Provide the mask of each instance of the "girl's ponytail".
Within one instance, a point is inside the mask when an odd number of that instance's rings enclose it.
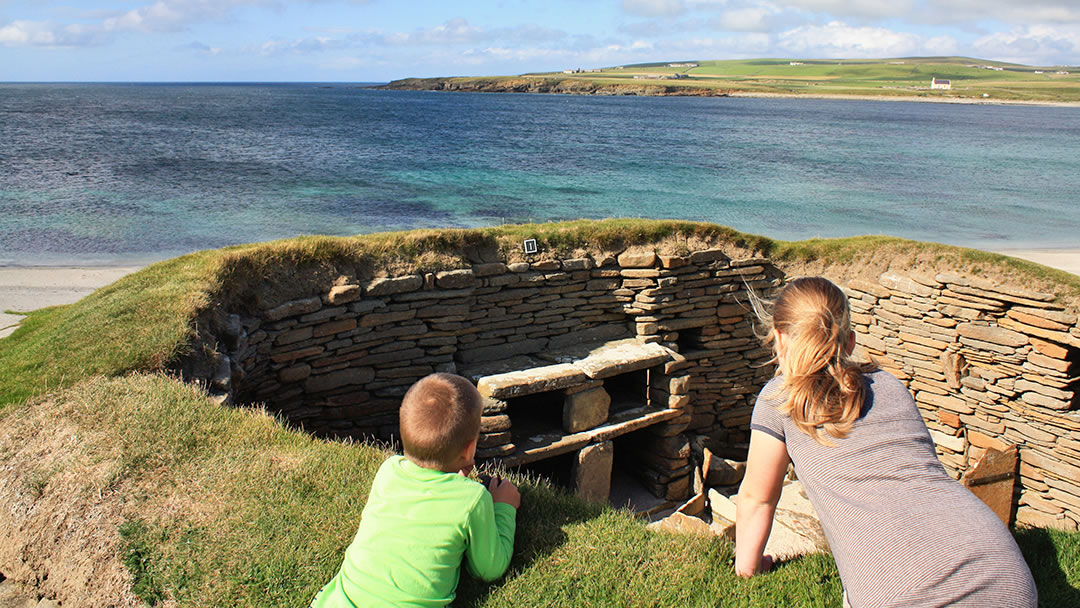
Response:
[[[860,414],[866,391],[862,374],[873,370],[875,366],[852,361],[848,347],[852,334],[847,298],[839,288],[823,277],[797,278],[785,287],[772,305],[772,313],[758,314],[783,336],[783,343],[777,343],[775,330],[765,340],[772,343],[775,357],[779,364],[777,374],[783,376],[783,390],[787,398],[780,410],[790,416],[798,428],[820,443],[827,444],[828,440],[819,434],[823,429],[829,437],[845,438]]]

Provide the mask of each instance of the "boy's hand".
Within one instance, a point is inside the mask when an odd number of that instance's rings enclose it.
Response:
[[[520,507],[520,493],[514,484],[495,475],[489,482],[488,487],[494,502],[508,504],[516,509]]]

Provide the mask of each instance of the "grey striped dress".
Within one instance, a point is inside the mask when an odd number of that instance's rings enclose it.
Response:
[[[783,440],[800,480],[819,516],[852,608],[953,606],[1027,608],[1037,605],[1037,594],[1031,574],[1009,530],[976,496],[947,475],[937,458],[929,432],[907,388],[884,370],[865,375],[870,391],[861,415],[846,439],[832,439],[834,446],[822,446],[800,430],[777,409],[783,402],[781,378],[775,378],[761,391],[754,409],[750,428]]]

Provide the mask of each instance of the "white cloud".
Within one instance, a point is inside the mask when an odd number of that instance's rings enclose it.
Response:
[[[193,41],[187,44],[177,47],[176,50],[183,51],[191,51],[212,56],[220,53],[222,49],[217,47],[212,47],[199,41]]]
[[[837,20],[821,26],[815,25],[802,26],[778,34],[776,38],[776,48],[796,57],[861,58],[875,58],[919,55],[923,53],[926,45],[926,39],[920,35],[877,27],[853,27]],[[935,39],[935,48],[942,48],[945,44],[945,39]]]
[[[999,60],[1034,65],[1062,65],[1075,63],[1080,55],[1080,30],[1074,27],[1039,25],[1032,26],[1018,26],[1007,32],[996,32],[977,39],[972,46],[980,56],[992,57]]]
[[[69,24],[65,25],[44,21],[29,21],[17,20],[0,27],[0,45],[11,47],[22,46],[61,47],[93,46],[103,43],[107,37],[105,32],[99,27],[77,24]]]
[[[0,27],[0,44],[7,46],[54,46],[61,47],[102,45],[113,35],[124,32],[156,33],[181,31],[194,24],[226,20],[237,6],[276,6],[275,0],[159,0],[124,12],[92,11],[80,15],[86,22],[64,24],[51,21],[33,21],[17,20]]]
[[[776,0],[779,5],[816,13],[823,13],[838,17],[883,18],[902,17],[911,13],[915,7],[916,0]]]
[[[920,17],[927,20],[945,23],[958,23],[991,20],[1014,24],[1039,24],[1080,23],[1080,3],[1075,0],[1025,0],[1021,2],[1017,0],[925,0],[926,9]]]
[[[725,11],[715,22],[716,28],[727,31],[758,32],[766,32],[772,29],[776,11],[764,6],[752,6]]]
[[[680,15],[686,11],[686,6],[682,0],[622,0],[622,7],[625,12],[634,15],[648,17],[670,17]]]

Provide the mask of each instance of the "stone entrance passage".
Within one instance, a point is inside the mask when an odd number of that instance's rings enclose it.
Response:
[[[629,339],[605,343],[578,346],[566,351],[547,353],[533,357],[521,357],[464,370],[464,375],[473,379],[486,400],[477,459],[499,462],[508,467],[523,466],[571,487],[588,500],[605,501],[610,497],[613,463],[636,463],[627,469],[655,496],[669,500],[683,500],[689,488],[689,467],[685,454],[681,460],[677,448],[672,459],[670,445],[685,441],[680,434],[685,427],[689,382],[686,376],[672,377],[665,373],[665,364],[672,358],[672,350],[658,344]],[[627,455],[620,458],[619,449],[627,451]]]

